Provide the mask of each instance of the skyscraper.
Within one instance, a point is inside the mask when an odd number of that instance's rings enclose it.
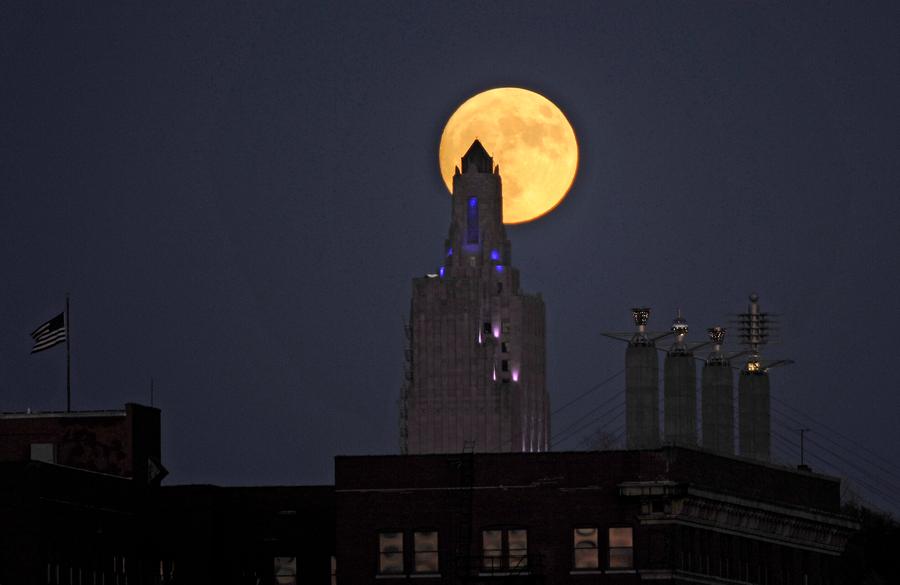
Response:
[[[549,446],[549,401],[545,380],[545,321],[542,297],[520,292],[519,271],[512,266],[510,245],[502,219],[502,185],[498,167],[477,139],[465,154],[453,178],[450,231],[444,245],[444,257],[438,273],[414,279],[408,335],[407,361],[400,405],[401,449],[403,453],[452,453],[471,448],[478,452],[521,451],[546,451]]]

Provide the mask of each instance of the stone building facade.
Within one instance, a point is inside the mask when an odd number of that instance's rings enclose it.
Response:
[[[512,265],[511,248],[503,223],[501,175],[483,146],[476,140],[463,157],[453,179],[450,231],[444,245],[444,259],[438,273],[414,279],[408,335],[406,378],[401,397],[401,449],[403,453],[448,453],[469,449],[479,452],[531,452],[547,450],[549,441],[549,401],[545,379],[545,324],[543,299],[538,295],[525,294],[520,290],[519,271]]]

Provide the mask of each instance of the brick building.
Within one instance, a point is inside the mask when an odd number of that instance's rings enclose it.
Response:
[[[154,559],[145,552],[153,548],[155,521],[146,511],[165,472],[160,462],[160,410],[128,403],[123,410],[0,414],[0,541],[0,584],[24,585],[118,583],[152,583],[157,572]]]
[[[95,411],[0,413],[0,462],[42,461],[107,474],[140,479],[144,482],[159,479],[162,472],[160,461],[160,410],[128,402],[124,409]]]
[[[856,524],[839,514],[839,479],[687,448],[669,447],[656,450],[558,453],[337,457],[335,474],[337,579],[342,583],[400,582],[412,577],[435,583],[635,583],[649,580],[668,583],[738,583],[826,585],[834,582],[840,555]]]

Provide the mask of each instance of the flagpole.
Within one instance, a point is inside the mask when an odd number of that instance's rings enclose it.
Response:
[[[71,375],[70,342],[71,332],[69,316],[69,296],[67,292],[66,297],[66,302],[65,309],[66,313],[65,317],[66,337],[67,372],[67,412],[71,412]]]

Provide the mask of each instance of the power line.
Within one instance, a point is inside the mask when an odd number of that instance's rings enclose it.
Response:
[[[555,440],[551,440],[552,445],[559,445],[561,442],[566,441],[585,429],[593,425],[597,425],[602,420],[614,414],[618,415],[620,410],[624,408],[624,402],[617,404],[600,415],[573,429],[570,427],[556,435]],[[604,428],[610,424],[599,425],[598,428]]]
[[[820,433],[819,436],[856,457],[879,469],[883,472],[891,476],[896,480],[900,480],[900,474],[892,470],[885,467],[876,461],[864,457],[856,451],[845,446],[830,438],[827,433]],[[790,420],[797,424],[802,425],[806,424],[789,414],[781,411],[773,406],[772,411],[777,415]],[[815,424],[819,424],[811,418],[810,419]],[[825,425],[820,425],[829,430]]]
[[[597,406],[587,412],[579,417],[563,430],[558,432],[557,436],[563,433],[570,428],[578,424],[615,400],[620,398],[621,394],[617,393],[608,397]]]
[[[900,489],[881,478],[874,475],[864,468],[857,465],[856,463],[845,458],[817,442],[812,439],[806,439],[812,444],[816,446],[838,460],[841,461],[857,471],[867,478],[874,481],[879,484],[884,484],[899,492],[900,492]],[[842,470],[837,465],[831,464],[835,469]],[[848,475],[845,470],[842,472]]]
[[[817,460],[828,469],[864,488],[869,492],[870,496],[875,496],[875,499],[889,504],[889,508],[893,507],[897,510],[900,510],[900,500],[896,500],[891,494],[853,474],[849,473],[844,469],[832,462],[814,453],[807,453],[811,457]],[[799,449],[799,444],[793,442],[774,430],[772,430],[772,435],[785,443]]]
[[[552,412],[551,415],[555,415],[591,393],[597,390],[601,387],[610,382],[625,372],[624,368],[593,386],[586,391]]]
[[[558,444],[569,439],[592,425],[597,425],[603,420],[612,415],[618,416],[620,410],[624,407],[624,403],[619,403],[595,417],[574,428],[570,425],[569,429],[563,431],[558,434],[554,444]],[[612,421],[607,420],[607,423],[611,423]]]
[[[889,460],[871,450],[857,441],[841,433],[837,430],[815,420],[810,415],[780,399],[773,395],[771,398],[773,401],[777,402],[831,432],[880,460],[885,464],[895,469],[900,469],[895,462]]]

